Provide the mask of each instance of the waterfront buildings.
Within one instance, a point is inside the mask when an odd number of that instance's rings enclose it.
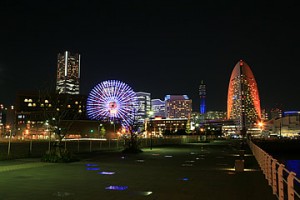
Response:
[[[208,111],[205,116],[205,119],[208,120],[226,120],[226,112],[222,111]]]
[[[68,127],[62,127],[62,121],[67,120],[82,120],[86,119],[86,96],[84,95],[56,94],[58,93],[51,94],[47,94],[43,95],[37,92],[18,92],[16,100],[15,112],[16,126],[16,135],[26,138],[44,138],[48,136],[50,130],[54,130],[54,126],[59,126],[64,129]]]
[[[165,117],[168,118],[189,118],[191,117],[192,107],[192,100],[187,97],[189,96],[185,95],[166,95],[165,98]]]
[[[13,136],[15,133],[15,107],[13,106],[5,107],[5,106],[1,104],[0,107],[0,136],[9,136],[11,132]]]
[[[188,123],[188,119],[184,118],[163,119],[164,118],[156,117],[158,118],[151,119],[148,123],[147,128],[148,126],[148,130],[152,135],[152,136],[156,137],[164,135],[177,134],[185,134],[190,131],[190,126]]]
[[[258,89],[256,81],[252,72],[250,68],[247,63],[242,60],[240,60],[235,66],[233,70],[231,75],[228,89],[227,104],[227,118],[230,120],[234,120],[237,126],[239,127],[240,131],[244,131],[248,128],[254,126],[252,125],[256,123],[261,120],[261,114],[260,101]],[[240,133],[245,134],[245,131]]]
[[[146,92],[136,92],[137,102],[137,106],[136,118],[138,121],[142,121],[147,118],[149,117],[149,113],[151,109],[151,94]]]
[[[283,116],[282,112],[283,113],[282,109],[277,107],[273,108],[272,108],[270,112],[271,116],[271,119],[281,118]]]
[[[165,101],[164,101],[160,99],[152,99],[151,102],[151,109],[153,112],[153,116],[158,117],[165,118]]]
[[[63,54],[59,52],[57,59],[57,71],[56,90],[57,90],[59,94],[79,94],[80,92],[80,54],[77,53],[73,54],[69,51],[65,51]]]
[[[267,135],[275,135],[279,137],[299,138],[300,136],[300,111],[285,111],[283,117],[278,118],[274,118],[268,121],[263,128],[264,131],[270,133]]]

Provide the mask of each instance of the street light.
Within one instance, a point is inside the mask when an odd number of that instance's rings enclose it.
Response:
[[[114,135],[115,133],[115,125],[114,121],[109,122],[114,126]]]
[[[9,125],[5,128],[9,129],[9,137],[8,150],[8,157],[10,155],[11,143],[12,132]]]
[[[146,121],[146,124],[149,120],[149,125],[151,128],[151,117],[153,116],[154,112],[152,111],[148,111],[148,117]],[[150,150],[152,150],[152,144],[153,146],[152,141],[152,133],[153,135],[152,130],[150,127]]]
[[[99,123],[98,128],[98,134],[101,139],[102,137],[101,134],[102,136],[101,131],[102,127],[102,123]]]
[[[260,133],[262,134],[262,132],[264,124],[261,120],[258,124],[258,125],[260,129]]]

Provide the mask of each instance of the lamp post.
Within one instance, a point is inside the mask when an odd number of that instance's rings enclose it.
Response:
[[[258,125],[260,130],[260,134],[262,134],[263,126],[264,126],[263,122],[259,122]]]
[[[280,133],[279,131],[280,135],[279,133],[279,139],[281,139],[282,133],[282,116],[280,119],[280,125],[279,129]]]
[[[48,146],[48,151],[50,154],[51,146],[51,131],[49,129],[49,123],[47,119],[45,123],[46,127],[46,132],[47,130],[49,135]]]
[[[8,157],[10,155],[11,143],[12,132],[9,125],[8,127],[7,125],[7,127],[9,130],[9,137],[8,150]]]
[[[150,150],[152,150],[153,143],[152,138],[153,135],[151,125],[152,124],[151,121],[151,117],[153,116],[154,112],[150,110],[147,114],[148,114],[148,119],[147,117],[146,124],[149,120],[149,125],[150,129],[149,127],[150,131]]]
[[[113,132],[115,135],[115,125],[114,121],[109,122],[112,124],[114,128],[114,132]]]

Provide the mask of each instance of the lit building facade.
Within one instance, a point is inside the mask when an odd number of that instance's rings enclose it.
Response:
[[[188,119],[178,119],[180,118],[168,119],[157,118],[149,120],[148,125],[148,131],[152,133],[153,135],[151,136],[157,137],[162,135],[179,134],[185,134],[187,133],[189,128],[188,125]]]
[[[274,118],[268,121],[265,125],[264,130],[268,132],[269,134],[266,136],[272,135],[276,135],[280,137],[299,138],[300,138],[300,111],[285,111],[282,117],[278,118]]]
[[[66,50],[63,54],[59,53],[58,55],[57,62],[57,71],[56,90],[57,90],[59,94],[79,94],[80,92],[80,54],[76,53],[77,54],[73,54],[67,51]]]
[[[208,111],[206,114],[206,119],[209,120],[225,120],[226,118],[226,112],[220,111]]]
[[[231,75],[228,89],[227,106],[227,118],[230,120],[234,120],[236,124],[241,130],[245,130],[250,127],[254,124],[261,120],[261,114],[260,101],[258,89],[256,81],[252,72],[248,64],[241,60],[235,65]]]
[[[283,112],[281,108],[272,108],[270,112],[271,118],[272,119],[281,118],[283,114],[282,115]]]
[[[186,118],[190,119],[192,111],[192,100],[187,97],[189,96],[185,95],[166,95],[165,98],[165,117],[168,118]]]
[[[46,130],[50,130],[50,126],[46,125],[46,121],[55,120],[71,120],[82,120],[86,119],[86,101],[87,97],[84,95],[56,94],[46,95],[42,96],[35,92],[19,92],[17,94],[15,110],[16,128],[16,135],[26,138],[45,139],[43,138],[48,137],[49,132]]]
[[[146,92],[136,92],[137,102],[137,106],[136,118],[139,120],[143,120],[147,118],[151,109],[151,94]]]
[[[15,110],[14,106],[5,107],[2,103],[0,106],[0,135],[3,136],[9,136],[11,132],[12,136],[16,135],[15,134]]]
[[[151,102],[151,110],[153,111],[153,115],[157,117],[160,117],[165,118],[165,101],[164,101],[160,99],[152,99]]]

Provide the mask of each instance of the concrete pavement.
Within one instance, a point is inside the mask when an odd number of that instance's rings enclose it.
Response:
[[[235,170],[235,161],[240,159],[239,153],[240,147],[238,140],[222,140],[208,143],[196,143],[155,147],[151,150],[147,148],[143,149],[143,153],[137,154],[123,154],[117,151],[95,152],[76,155],[81,158],[79,162],[54,164],[41,162],[37,159],[28,159],[4,161],[0,161],[0,200],[14,200],[23,199],[38,200],[59,199],[88,200],[101,199],[110,200],[129,199],[133,200],[144,199],[158,200],[162,199],[183,200],[199,199],[204,200],[251,200],[277,200],[276,196],[272,194],[271,188],[267,183],[255,159],[247,147],[243,158],[245,171],[239,172]]]

